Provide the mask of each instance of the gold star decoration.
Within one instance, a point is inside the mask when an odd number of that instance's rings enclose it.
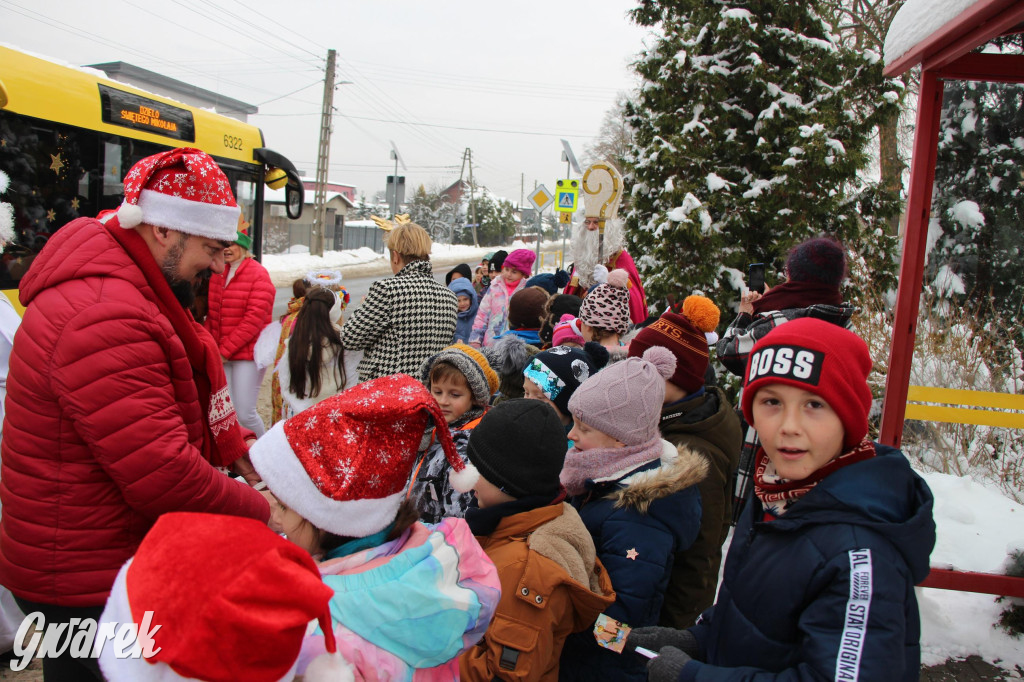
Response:
[[[63,168],[64,164],[60,157],[59,153],[55,155],[50,154],[52,162],[49,168],[59,175],[60,170]]]
[[[47,211],[47,215],[46,216],[47,222],[53,222],[55,219],[55,210],[51,209]]]
[[[635,561],[638,555],[636,548],[632,548],[626,551],[626,557],[631,560]]]
[[[7,145],[7,140],[5,139],[0,139],[0,147],[6,147]]]
[[[79,208],[80,204],[80,200],[76,197],[74,197],[71,201],[70,203],[72,208],[77,212]]]

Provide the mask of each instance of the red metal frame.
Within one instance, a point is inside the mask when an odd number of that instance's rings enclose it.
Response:
[[[879,438],[880,442],[899,448],[901,441],[918,315],[935,168],[943,86],[933,72],[923,71],[921,78],[917,124],[911,166],[909,193],[906,214],[906,223],[893,330]]]
[[[980,0],[887,67],[884,75],[897,76],[920,63],[922,68],[916,136],[914,142],[906,216],[906,225],[881,426],[880,441],[897,447],[901,444],[922,283],[927,231],[930,216],[937,150],[939,120],[943,90],[942,80],[977,80],[1024,83],[1024,56],[980,53],[970,53],[977,47],[1024,24],[1024,3],[1019,0]],[[1024,578],[933,568],[921,586],[1018,597],[1024,597]]]
[[[932,568],[928,576],[919,586],[924,587],[998,595],[1024,598],[1024,578],[1002,575],[979,573]]]

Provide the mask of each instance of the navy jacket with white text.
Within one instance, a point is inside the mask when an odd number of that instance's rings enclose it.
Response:
[[[935,538],[931,492],[900,451],[876,443],[877,456],[842,468],[827,476],[780,517],[764,523],[761,502],[754,496],[749,502],[730,546],[722,585],[715,605],[708,609],[691,631],[696,635],[702,654],[683,668],[680,681],[743,681],[747,682],[831,680],[892,681],[918,682],[920,671],[920,620],[913,586],[927,576]]]

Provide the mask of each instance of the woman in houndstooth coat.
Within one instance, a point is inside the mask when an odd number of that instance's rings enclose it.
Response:
[[[394,277],[376,281],[371,286],[363,303],[342,328],[341,337],[345,349],[365,351],[358,368],[359,380],[363,381],[402,372],[416,377],[423,361],[451,344],[457,320],[457,300],[455,294],[434,279],[429,258],[432,242],[425,230],[413,222],[396,226],[390,233],[387,242]]]

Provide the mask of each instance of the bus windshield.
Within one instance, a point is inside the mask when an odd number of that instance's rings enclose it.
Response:
[[[264,179],[269,167],[258,159],[267,156],[259,129],[238,120],[147,93],[103,77],[98,73],[57,64],[0,46],[0,169],[10,177],[10,185],[2,200],[14,206],[15,239],[0,257],[0,289],[14,289],[52,233],[77,217],[95,217],[101,210],[117,208],[123,199],[123,177],[142,158],[173,147],[196,146],[214,157],[229,179],[259,255],[262,233]],[[278,154],[271,154],[288,174],[288,187],[302,186],[295,168]]]

